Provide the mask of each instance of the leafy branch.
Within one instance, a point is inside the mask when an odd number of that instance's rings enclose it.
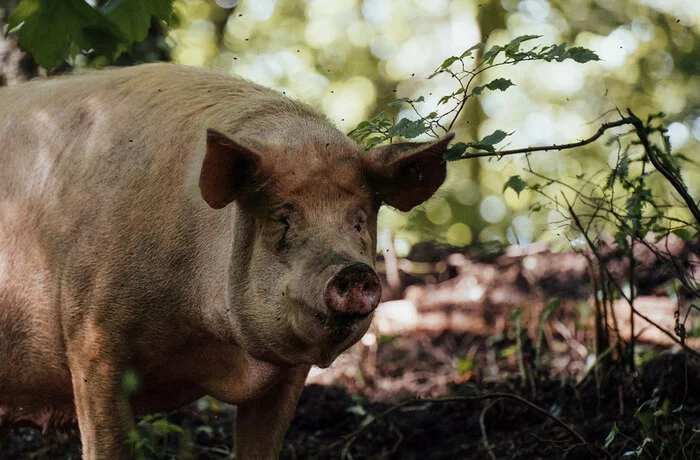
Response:
[[[481,74],[496,67],[530,61],[561,62],[567,60],[583,63],[600,60],[593,51],[580,47],[568,47],[564,44],[544,46],[538,45],[526,50],[520,50],[524,43],[541,37],[536,35],[524,35],[515,38],[505,45],[495,45],[486,51],[483,42],[473,46],[460,55],[447,58],[428,78],[447,73],[458,83],[459,89],[440,98],[437,104],[438,108],[452,101],[452,107],[423,116],[415,105],[424,101],[423,95],[415,99],[400,98],[391,102],[376,116],[360,124],[348,134],[367,148],[401,137],[411,139],[424,135],[439,137],[439,133],[450,131],[469,100],[482,94],[486,91],[505,91],[514,85],[510,79],[497,78],[485,84],[472,87],[473,82]],[[593,135],[577,142],[503,150],[497,150],[496,146],[511,134],[499,129],[477,141],[455,143],[444,153],[444,158],[449,161],[493,156],[497,157],[546,151],[561,151],[581,147],[595,142],[609,130],[629,125],[638,138],[635,142],[642,145],[646,157],[656,170],[663,175],[681,197],[694,217],[700,230],[700,210],[690,195],[681,178],[678,160],[685,157],[672,155],[670,143],[663,127],[653,125],[654,119],[663,117],[663,113],[650,116],[646,124],[628,108],[626,117],[620,114],[620,119],[602,124]],[[634,182],[625,181],[625,189],[636,192],[629,197],[628,204],[637,219],[641,217],[641,207],[652,202],[644,185],[645,173]],[[390,114],[403,104],[408,105],[419,118],[413,120],[406,118],[395,121]],[[609,189],[618,177],[626,178],[629,159],[625,156],[623,160],[608,178]],[[503,189],[511,188],[519,194],[527,185],[520,176],[512,176]],[[661,133],[662,147],[653,144],[649,139],[653,133]],[[471,64],[467,61],[474,59],[475,63]]]
[[[537,45],[525,50],[520,49],[523,43],[540,38],[538,35],[524,35],[515,38],[505,45],[496,45],[485,51],[485,43],[480,43],[469,48],[460,55],[447,58],[428,78],[429,79],[441,74],[448,74],[458,83],[458,89],[440,98],[437,102],[438,110],[423,116],[415,105],[424,101],[424,96],[414,99],[400,98],[391,102],[376,116],[359,124],[349,135],[362,144],[366,148],[400,137],[411,139],[425,134],[436,137],[451,130],[469,100],[482,94],[486,91],[505,91],[516,84],[505,78],[497,78],[485,84],[471,87],[476,78],[485,72],[497,67],[531,61],[559,62],[570,60],[580,63],[599,60],[598,56],[590,50],[579,47],[568,47],[564,44],[544,46]],[[448,160],[461,159],[461,155],[469,148],[494,153],[496,144],[501,143],[509,134],[499,129],[478,141],[456,143],[450,151]],[[402,104],[409,105],[417,117],[414,121],[404,118],[397,121],[389,114]],[[470,61],[476,59],[473,65]]]
[[[38,64],[49,70],[55,69],[67,55],[74,56],[81,52],[89,53],[106,58],[110,62],[126,51],[136,42],[142,41],[147,37],[152,17],[165,22],[169,21],[172,13],[172,0],[110,0],[101,8],[93,7],[84,0],[22,0],[8,18],[8,31],[17,33],[20,46],[32,55]]]

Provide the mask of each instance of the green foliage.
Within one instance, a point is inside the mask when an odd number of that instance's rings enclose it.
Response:
[[[444,158],[449,161],[454,161],[462,159],[465,151],[469,148],[485,151],[491,153],[495,153],[496,151],[495,145],[501,142],[512,133],[507,133],[501,130],[497,130],[478,141],[462,142],[456,143],[447,150],[444,155]]]
[[[503,189],[504,192],[509,188],[515,191],[517,193],[518,197],[522,191],[526,188],[527,184],[521,177],[520,175],[515,175],[510,177],[504,186]]]
[[[456,368],[458,375],[463,376],[473,371],[476,367],[476,361],[472,358],[465,356],[466,357],[459,358],[456,364]]]
[[[412,139],[417,137],[424,133],[426,129],[426,126],[423,120],[410,120],[404,118],[387,130],[387,135],[391,137],[402,137],[408,139]]]
[[[606,437],[604,447],[607,449],[612,443],[620,432],[617,426],[614,422],[613,426],[610,431]]]
[[[504,91],[515,84],[511,80],[504,78],[497,78],[486,84],[481,86],[477,86],[472,89],[472,95],[478,95],[482,93],[484,89],[497,90]]]
[[[184,433],[183,429],[178,425],[169,421],[167,414],[161,413],[158,413],[145,416],[138,422],[137,427],[129,432],[127,440],[127,444],[132,448],[132,458],[156,458],[160,459],[177,457],[168,451],[168,446],[171,439],[178,441],[183,437]]]
[[[103,57],[111,61],[130,48],[133,44],[146,38],[153,17],[162,21],[168,21],[172,11],[172,0],[111,0],[100,9],[94,8],[83,0],[22,0],[9,17],[8,24],[10,30],[16,30],[21,47],[30,53],[39,64],[49,70],[55,69],[66,56],[76,56],[80,51]]]
[[[436,138],[452,128],[468,100],[483,94],[485,90],[496,91],[506,91],[515,84],[508,78],[496,78],[482,85],[472,86],[478,76],[492,68],[505,65],[512,65],[528,61],[563,61],[569,59],[581,63],[598,60],[594,52],[580,47],[567,48],[566,44],[543,46],[538,45],[521,51],[521,44],[541,37],[536,35],[524,35],[515,38],[505,45],[496,45],[484,52],[485,47],[484,43],[477,44],[464,51],[461,55],[448,57],[428,78],[432,78],[439,74],[448,73],[458,84],[459,88],[453,92],[442,96],[437,103],[440,110],[424,116],[415,105],[424,101],[423,95],[416,99],[402,98],[392,101],[376,116],[359,124],[348,134],[368,149],[385,142],[390,142],[399,137],[411,139],[424,135]],[[501,130],[497,130],[477,141],[455,143],[444,155],[447,160],[458,160],[469,157],[469,149],[491,153],[496,153],[496,146],[511,134]],[[395,120],[396,109],[403,105],[409,105],[415,115],[413,121],[406,118]],[[476,53],[483,53],[480,58],[474,59]]]
[[[641,426],[641,432],[638,439],[626,435],[614,424],[605,439],[604,448],[609,449],[614,449],[617,440],[621,441],[625,450],[618,456],[622,458],[687,458],[688,453],[682,439],[678,439],[668,428],[669,423],[676,422],[683,425],[682,417],[686,410],[683,405],[672,409],[668,399],[661,400],[656,392],[650,399],[641,404],[635,413],[635,418]],[[631,442],[633,449],[626,448]]]

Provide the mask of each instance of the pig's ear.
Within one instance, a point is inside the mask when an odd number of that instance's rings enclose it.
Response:
[[[218,131],[207,129],[206,151],[200,173],[199,186],[203,198],[212,208],[217,209],[223,208],[255,184],[259,170],[261,159],[260,155],[248,148],[236,142]]]
[[[446,163],[442,156],[454,135],[450,134],[438,141],[422,143],[400,143],[374,148],[361,157],[370,183],[383,202],[402,211],[407,211],[422,203],[432,196],[446,178]]]

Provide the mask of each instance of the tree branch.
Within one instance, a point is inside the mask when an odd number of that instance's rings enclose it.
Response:
[[[500,157],[510,155],[552,150],[559,151],[583,146],[592,143],[602,136],[607,130],[629,124],[633,124],[632,118],[624,117],[619,120],[612,122],[602,124],[598,130],[589,138],[576,142],[564,144],[546,146],[519,148],[520,149],[503,150],[496,152],[479,152],[464,154],[461,159],[468,159],[482,157],[488,157],[495,156]]]
[[[627,120],[634,126],[635,130],[650,161],[654,166],[671,184],[680,195],[693,215],[700,229],[700,210],[680,180],[662,164],[657,155],[654,146],[651,145],[648,138],[648,130],[642,121],[630,109],[626,109],[629,117],[622,118]]]
[[[634,129],[648,158],[653,165],[673,187],[684,201],[700,228],[700,209],[678,177],[661,162],[656,152],[656,147],[651,144],[648,137],[649,129],[631,110],[627,108],[628,117],[623,117],[616,121],[602,124],[596,132],[588,138],[577,142],[557,145],[530,147],[492,152],[477,152],[464,154],[460,159],[467,159],[483,157],[500,157],[511,155],[553,150],[560,151],[580,147],[592,143],[601,137],[607,130],[626,125],[631,125]]]

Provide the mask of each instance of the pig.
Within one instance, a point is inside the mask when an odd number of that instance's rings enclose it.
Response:
[[[375,270],[377,212],[382,203],[406,212],[431,197],[446,178],[443,156],[451,137],[424,143],[396,143],[363,151],[310,106],[253,83],[214,71],[170,64],[150,64],[30,82],[0,90],[0,425],[30,421],[48,428],[78,419],[84,459],[128,458],[133,451],[126,439],[135,427],[134,414],[175,409],[206,394],[239,407],[234,437],[237,459],[277,458],[311,365],[326,367],[366,332],[381,296],[381,284]],[[138,376],[138,391],[127,390]]]

